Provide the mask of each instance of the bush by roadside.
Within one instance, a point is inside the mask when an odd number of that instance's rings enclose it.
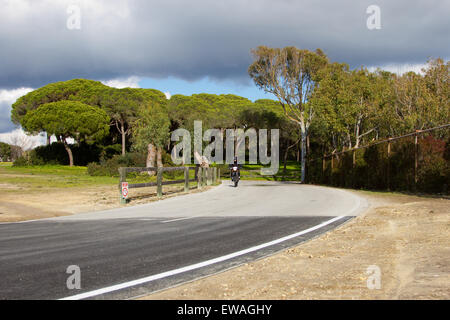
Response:
[[[59,142],[54,142],[52,144],[38,147],[25,153],[14,161],[14,166],[25,166],[48,165],[68,165],[69,161],[68,156],[63,144]],[[75,165],[81,166],[85,166],[89,163],[93,162],[106,161],[110,159],[121,152],[121,148],[120,144],[104,146],[96,144],[90,144],[81,142],[82,143],[71,146]]]
[[[92,176],[119,176],[118,168],[123,167],[146,167],[146,159],[147,155],[143,153],[135,152],[131,152],[124,155],[114,155],[112,158],[98,162],[92,162],[87,165],[88,174]],[[162,161],[164,165],[170,167],[174,165],[169,154],[163,151],[162,157]],[[165,177],[172,178],[178,175],[179,173],[165,172]],[[128,174],[131,176],[134,174]]]
[[[94,176],[119,176],[118,168],[123,167],[144,167],[146,159],[144,154],[137,153],[128,153],[124,155],[115,155],[110,159],[96,163],[97,162],[92,162],[87,165],[87,171],[89,175]]]

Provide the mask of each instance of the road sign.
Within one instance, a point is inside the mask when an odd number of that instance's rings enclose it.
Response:
[[[127,198],[128,196],[128,182],[122,182],[122,196],[123,198]]]

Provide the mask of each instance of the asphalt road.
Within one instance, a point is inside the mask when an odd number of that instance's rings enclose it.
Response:
[[[119,299],[135,297],[218,272],[268,255],[316,236],[333,228],[364,211],[367,206],[365,200],[349,192],[337,189],[288,183],[241,181],[238,188],[230,187],[228,181],[207,192],[180,196],[148,204],[104,211],[28,222],[0,224],[0,299]],[[81,289],[68,289],[66,283],[71,274],[65,272],[71,264],[80,267]]]

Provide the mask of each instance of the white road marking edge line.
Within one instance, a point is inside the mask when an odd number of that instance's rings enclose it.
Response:
[[[313,227],[304,230],[300,232],[289,235],[263,244],[252,247],[223,256],[180,268],[154,275],[131,281],[83,293],[63,298],[58,300],[79,300],[115,291],[131,287],[178,274],[221,262],[255,251],[283,242],[321,228],[347,216],[338,216]]]
[[[161,221],[161,223],[168,223],[178,221],[186,220],[196,218],[200,216],[189,216],[191,217],[187,217],[177,218],[169,220]]]

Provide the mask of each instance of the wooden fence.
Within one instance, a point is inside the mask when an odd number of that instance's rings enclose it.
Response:
[[[156,172],[157,177],[156,182],[138,183],[129,183],[127,189],[157,186],[157,197],[163,197],[163,192],[162,185],[169,185],[184,183],[184,192],[189,192],[189,182],[197,182],[197,188],[200,189],[205,186],[215,185],[220,178],[220,169],[216,168],[186,167],[119,167],[120,180],[119,183],[120,199],[121,203],[126,203],[127,198],[123,196],[122,189],[123,183],[128,181],[126,180],[127,173],[134,172]],[[163,181],[163,172],[170,172],[172,171],[184,171],[184,179]],[[189,179],[189,173],[190,169],[195,171],[195,179]]]
[[[320,158],[315,158],[307,160],[309,163],[320,160],[322,161],[322,180],[326,174],[327,160],[331,161],[331,167],[330,184],[333,184],[333,176],[332,174],[335,167],[339,161],[339,156],[343,155],[350,152],[352,153],[352,170],[351,174],[352,184],[354,188],[356,160],[356,150],[365,149],[382,144],[386,144],[387,161],[386,172],[386,189],[391,191],[391,146],[393,142],[409,137],[414,137],[414,158],[413,160],[414,190],[417,189],[418,178],[419,158],[418,137],[426,133],[441,129],[450,129],[450,123],[439,126],[421,130],[416,130],[413,132],[403,135],[380,140],[370,143],[367,145],[356,147],[339,152],[334,152],[330,154],[325,154]]]

